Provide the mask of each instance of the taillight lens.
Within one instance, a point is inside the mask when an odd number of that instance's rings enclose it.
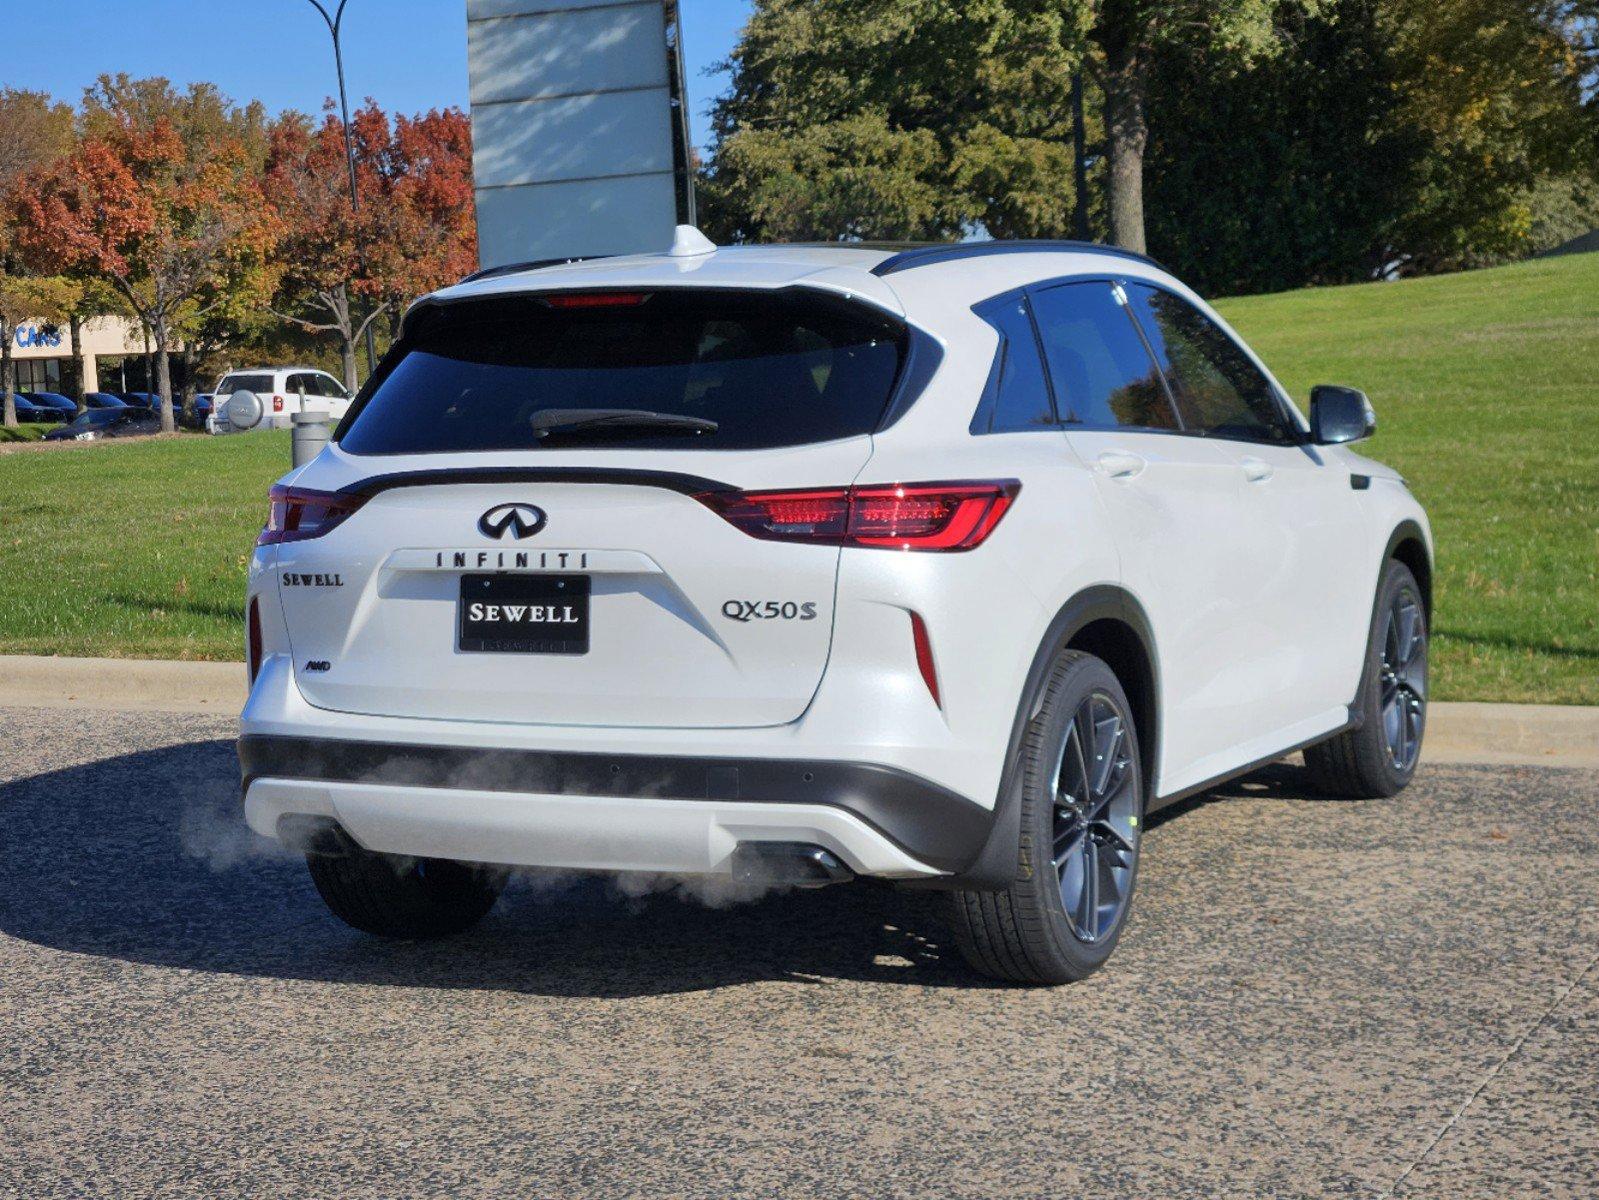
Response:
[[[280,414],[284,409],[284,397],[275,394],[272,398],[273,411]]]
[[[695,497],[744,532],[761,539],[924,551],[964,551],[980,545],[995,528],[1020,491],[1019,480],[995,480],[860,486],[826,489],[702,493]]]
[[[359,509],[365,502],[365,497],[276,485],[271,488],[269,518],[257,541],[258,546],[305,540],[323,536]]]
[[[253,596],[248,607],[247,636],[247,666],[249,683],[253,686],[261,667],[263,655],[263,641],[258,598]]]

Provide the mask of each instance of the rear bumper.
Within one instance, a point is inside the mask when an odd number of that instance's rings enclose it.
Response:
[[[369,850],[514,865],[587,869],[716,873],[728,871],[730,855],[741,841],[813,842],[835,852],[858,874],[913,878],[961,871],[979,853],[989,833],[993,812],[937,784],[897,768],[870,764],[760,758],[715,758],[476,748],[247,734],[239,743],[247,820],[258,833],[274,838],[285,815],[325,816],[337,820],[358,844]]]

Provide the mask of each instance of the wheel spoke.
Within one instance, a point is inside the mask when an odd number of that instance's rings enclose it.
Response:
[[[1081,856],[1083,864],[1083,882],[1080,903],[1078,925],[1088,940],[1094,940],[1098,934],[1099,883],[1100,867],[1098,848],[1092,838],[1085,838]]]
[[[1097,894],[1101,901],[1110,905],[1113,912],[1119,904],[1121,898],[1120,877],[1124,874],[1118,857],[1116,862],[1111,862],[1111,853],[1107,847],[1100,847],[1097,856],[1097,862],[1100,868],[1100,876]]]
[[[1112,712],[1107,718],[1093,722],[1093,740],[1094,774],[1091,796],[1096,800],[1107,791],[1112,773],[1120,755],[1124,736],[1124,730],[1120,719]]]
[[[1080,838],[1086,835],[1088,829],[1080,822],[1075,821],[1056,831],[1052,849],[1052,861],[1058,874],[1069,856],[1076,852]]]
[[[1094,831],[1100,834],[1103,845],[1117,852],[1131,853],[1134,849],[1134,844],[1130,836],[1126,835],[1108,820],[1101,820],[1093,826]]]

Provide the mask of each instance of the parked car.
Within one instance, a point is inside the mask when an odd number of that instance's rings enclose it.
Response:
[[[128,407],[127,402],[114,394],[103,392],[91,392],[85,394],[85,403],[88,409],[118,409]]]
[[[249,825],[300,847],[331,911],[366,932],[412,938],[465,929],[494,905],[508,866],[725,875],[810,886],[869,875],[948,891],[955,942],[979,972],[1029,984],[1077,980],[1105,963],[1126,926],[1148,814],[1302,747],[1312,784],[1335,796],[1391,797],[1411,781],[1425,730],[1432,560],[1427,518],[1397,472],[1348,449],[1376,428],[1364,394],[1332,385],[1312,389],[1308,421],[1241,338],[1195,293],[1146,257],[1090,244],[988,242],[892,251],[859,246],[718,248],[682,229],[671,253],[497,274],[427,296],[410,308],[386,368],[326,451],[278,483],[248,577],[247,640],[251,687],[239,744]],[[1270,858],[1270,837],[1237,851]]]
[[[115,394],[129,406],[153,410],[158,410],[162,399],[156,394],[144,392],[124,392]]]
[[[214,397],[210,394],[197,393],[191,398],[191,403],[183,408],[178,415],[178,422],[182,427],[197,430],[206,430],[211,416],[214,410]]]
[[[18,422],[58,422],[65,419],[64,414],[52,407],[35,403],[26,393],[14,392],[13,397]]]
[[[44,435],[44,441],[84,441],[147,435],[161,432],[159,413],[150,410],[129,406],[119,409],[105,408],[87,410],[68,423]]]
[[[29,392],[23,394],[35,405],[53,410],[64,415],[59,419],[66,420],[79,411],[76,403],[68,397],[57,393],[41,392]]]
[[[223,376],[215,388],[215,410],[207,422],[208,431],[219,434],[289,426],[294,412],[322,412],[335,421],[342,419],[351,404],[351,395],[336,379],[324,371],[305,366],[284,366],[235,371]],[[260,403],[248,403],[235,410],[228,408],[231,396],[246,391]]]

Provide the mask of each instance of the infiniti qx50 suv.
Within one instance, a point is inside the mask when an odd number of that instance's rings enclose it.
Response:
[[[1432,548],[1425,516],[1396,473],[1346,447],[1375,429],[1365,396],[1347,387],[1315,388],[1306,420],[1260,361],[1202,299],[1146,258],[1087,244],[998,242],[892,251],[860,245],[717,248],[685,228],[669,252],[492,271],[423,298],[322,454],[278,483],[248,578],[250,693],[241,721],[245,808],[251,827],[305,851],[317,888],[338,917],[373,934],[412,937],[460,931],[491,908],[510,867],[726,875],[800,886],[872,876],[948,891],[957,942],[978,971],[1023,982],[1074,981],[1104,962],[1125,925],[1150,812],[1300,747],[1314,783],[1338,796],[1391,796],[1413,776],[1425,721]]]

